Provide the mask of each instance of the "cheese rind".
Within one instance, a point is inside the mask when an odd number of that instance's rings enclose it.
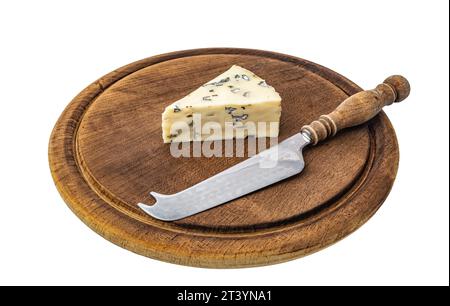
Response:
[[[198,140],[216,140],[236,138],[244,138],[248,136],[265,137],[278,137],[279,123],[281,112],[281,96],[262,79],[247,69],[234,65],[228,70],[200,87],[188,95],[166,107],[162,115],[163,139],[165,143]]]

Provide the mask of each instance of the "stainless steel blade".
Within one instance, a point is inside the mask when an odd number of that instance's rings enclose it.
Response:
[[[304,164],[302,150],[310,141],[307,134],[298,133],[277,145],[258,154],[230,168],[191,187],[172,195],[166,195],[153,192],[149,193],[157,200],[155,204],[150,206],[139,202],[138,206],[148,214],[158,219],[166,221],[171,221],[184,218],[214,207],[252,192],[277,182],[299,173],[303,170]]]

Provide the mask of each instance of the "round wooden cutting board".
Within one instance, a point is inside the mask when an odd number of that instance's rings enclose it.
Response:
[[[109,73],[83,90],[65,109],[52,132],[49,147],[50,168],[57,188],[68,205],[78,217],[92,229],[115,244],[142,255],[169,262],[193,266],[221,268],[258,266],[282,262],[317,251],[341,239],[355,230],[370,218],[385,200],[395,179],[398,163],[398,148],[394,131],[386,115],[381,113],[365,125],[347,130],[315,147],[308,147],[304,153],[306,167],[301,174],[205,212],[174,222],[163,222],[150,217],[138,208],[137,203],[155,203],[149,192],[169,194],[183,190],[243,160],[243,158],[206,157],[196,158],[173,158],[170,153],[170,146],[163,143],[161,133],[161,114],[165,107],[236,64],[248,69],[264,79],[278,91],[283,99],[280,132],[280,141],[298,132],[303,125],[331,111],[347,97],[361,90],[357,85],[329,69],[296,57],[265,51],[217,48],[181,51],[152,57],[133,63]]]

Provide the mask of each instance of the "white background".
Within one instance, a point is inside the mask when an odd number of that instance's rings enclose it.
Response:
[[[448,1],[393,1],[241,1],[129,1],[0,1],[0,159],[1,163],[0,176],[0,284],[177,285],[449,285],[449,148],[448,144],[449,120],[449,28]],[[364,88],[372,88],[390,74],[402,74],[410,80],[412,92],[408,100],[385,109],[398,134],[401,155],[398,176],[387,201],[373,218],[351,236],[316,254],[286,263],[267,267],[235,270],[213,270],[185,267],[160,262],[139,256],[113,245],[90,230],[67,208],[55,188],[48,169],[47,146],[52,127],[68,102],[82,89],[97,78],[120,66],[145,57],[176,50],[215,46],[265,49],[298,56],[326,66],[346,76]]]

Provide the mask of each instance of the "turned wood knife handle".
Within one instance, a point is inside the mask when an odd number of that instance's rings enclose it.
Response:
[[[410,85],[406,78],[399,75],[394,75],[387,78],[383,83],[378,85],[375,89],[363,91],[355,94],[345,100],[332,112],[326,115],[320,116],[318,120],[314,121],[310,124],[302,127],[301,131],[309,136],[313,145],[331,136],[334,136],[339,130],[365,123],[379,113],[384,106],[404,100],[410,94]]]

